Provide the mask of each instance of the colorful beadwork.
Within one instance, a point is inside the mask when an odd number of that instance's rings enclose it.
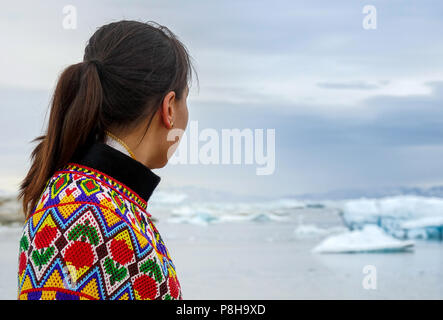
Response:
[[[66,300],[98,300],[102,299],[121,300],[145,299],[182,300],[183,296],[171,257],[150,215],[146,210],[148,204],[133,191],[118,181],[97,170],[74,163],[69,163],[49,179],[38,203],[25,223],[19,246],[18,287],[18,299],[31,300],[39,299]]]

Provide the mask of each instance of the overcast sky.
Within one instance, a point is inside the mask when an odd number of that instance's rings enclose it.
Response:
[[[169,27],[186,45],[195,63],[200,86],[193,84],[188,101],[190,120],[199,120],[199,128],[225,128],[276,129],[276,166],[274,175],[260,176],[255,175],[256,165],[171,165],[156,171],[162,178],[161,187],[194,185],[244,194],[267,195],[282,195],[356,188],[376,188],[394,186],[428,186],[443,183],[443,4],[435,1],[294,1],[165,1],[43,1],[11,1],[3,4],[0,13],[0,33],[2,46],[0,52],[0,133],[2,137],[0,160],[0,189],[13,190],[26,172],[32,146],[27,142],[42,133],[45,114],[57,77],[64,67],[82,60],[85,43],[98,26],[122,19],[153,20]],[[377,10],[377,27],[374,31],[362,28],[363,6],[373,4]],[[62,27],[64,5],[74,5],[77,10],[77,30],[67,30]]]

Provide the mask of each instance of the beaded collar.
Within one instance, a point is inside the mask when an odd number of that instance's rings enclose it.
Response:
[[[134,191],[147,202],[151,196],[154,190],[162,179],[152,171],[152,170],[123,152],[105,143],[98,141],[96,141],[81,155],[74,158],[72,162],[98,170],[123,183]]]

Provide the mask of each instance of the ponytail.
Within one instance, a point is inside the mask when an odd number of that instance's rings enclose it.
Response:
[[[99,61],[87,61],[66,67],[59,79],[52,99],[50,116],[45,136],[43,134],[30,142],[40,141],[31,154],[31,166],[26,176],[22,181],[17,199],[23,198],[23,211],[27,219],[35,207],[49,179],[55,171],[69,162],[76,152],[91,144],[98,134],[103,134],[100,116],[100,112],[103,100],[103,92],[99,75],[100,65]]]

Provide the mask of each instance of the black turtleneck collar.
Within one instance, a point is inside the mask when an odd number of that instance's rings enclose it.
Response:
[[[123,183],[124,184],[135,192],[147,202],[155,189],[160,182],[161,178],[140,162],[134,159],[122,152],[100,141],[96,141],[84,152],[80,155],[74,158],[72,162],[96,169]]]

